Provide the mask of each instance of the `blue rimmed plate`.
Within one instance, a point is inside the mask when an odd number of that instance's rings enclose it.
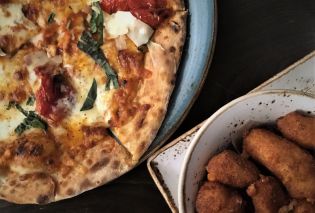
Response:
[[[175,88],[173,92],[165,119],[155,139],[147,151],[141,159],[141,162],[145,160],[164,144],[180,125],[195,101],[201,89],[207,74],[211,61],[215,43],[216,33],[216,21],[217,17],[216,12],[216,0],[202,0],[198,1],[192,0],[186,0],[186,8],[188,8],[189,14],[187,24],[187,37],[179,69]]]

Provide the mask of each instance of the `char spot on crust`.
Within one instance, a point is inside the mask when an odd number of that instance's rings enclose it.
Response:
[[[136,125],[137,125],[138,129],[142,128],[144,123],[145,117],[144,117],[140,119],[139,120]]]
[[[175,33],[179,33],[180,31],[180,26],[177,22],[173,21],[170,23],[172,29]]]
[[[162,108],[161,107],[158,111],[158,117],[162,117],[164,113],[164,109]]]
[[[19,180],[22,181],[26,180],[28,176],[27,174],[25,175],[23,175],[19,176]]]
[[[146,147],[146,142],[142,141],[139,146],[139,150],[141,150],[141,151],[145,149]]]
[[[40,204],[45,204],[49,202],[49,196],[45,195],[39,195],[37,199],[36,200],[37,203]]]
[[[10,194],[14,194],[15,193],[15,189],[11,189],[10,192]]]
[[[173,53],[176,52],[176,48],[173,46],[172,45],[169,49],[169,51]]]
[[[118,160],[115,160],[112,164],[112,168],[115,169],[117,169],[119,167],[120,163]]]
[[[86,179],[81,183],[80,188],[82,190],[87,189],[91,187],[92,185],[93,187],[93,185],[89,179]]]
[[[40,156],[43,152],[43,145],[41,144],[35,144],[30,151],[30,155],[35,156]]]
[[[90,165],[94,162],[90,159],[87,159],[87,164]],[[102,151],[103,151],[103,150],[102,149]]]
[[[66,193],[69,197],[70,196],[74,194],[74,190],[72,188],[68,188],[66,191]]]
[[[9,182],[9,185],[12,186],[16,185],[16,180],[13,180]]]
[[[90,171],[95,172],[106,166],[109,162],[111,160],[107,157],[104,158],[96,163],[91,167]]]

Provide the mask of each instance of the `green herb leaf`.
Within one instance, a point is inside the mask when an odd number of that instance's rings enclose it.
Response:
[[[27,101],[26,104],[26,105],[31,106],[33,106],[35,102],[35,97],[34,96],[30,96]]]
[[[81,109],[80,110],[80,111],[84,111],[92,109],[94,105],[94,103],[97,97],[97,84],[95,79],[93,79],[93,82],[91,87],[89,91],[86,99]]]
[[[19,135],[23,133],[25,131],[32,128],[37,128],[45,130],[47,130],[48,126],[46,122],[39,116],[33,111],[27,111],[23,109],[20,105],[14,102],[10,102],[9,104],[10,108],[14,106],[17,109],[26,117],[21,124],[18,125],[15,129],[15,133]]]
[[[90,22],[90,29],[92,34],[97,33],[98,37],[98,41],[101,45],[103,42],[103,36],[104,20],[103,13],[101,8],[99,4],[99,2],[94,2],[92,5],[92,14]]]
[[[116,73],[111,67],[108,62],[103,52],[100,48],[100,43],[94,40],[90,32],[86,31],[85,30],[82,34],[80,39],[77,45],[79,49],[86,53],[87,54],[94,59],[96,63],[100,65],[104,71],[108,79],[106,85],[106,89],[110,88],[111,81],[112,82],[115,89],[119,88],[118,77]]]
[[[56,14],[52,12],[49,16],[47,21],[49,24],[54,22],[54,17],[55,19]]]

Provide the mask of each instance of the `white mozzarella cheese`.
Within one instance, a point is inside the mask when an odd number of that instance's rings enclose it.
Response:
[[[71,114],[66,118],[70,122],[77,123],[81,123],[87,125],[95,123],[102,123],[108,125],[109,118],[108,101],[111,97],[111,91],[105,91],[105,87],[98,83],[97,93],[97,97],[93,108],[89,110],[84,111],[80,111],[86,98],[86,96],[89,90],[91,85],[92,85],[93,77],[87,78],[89,77],[76,77],[73,81],[77,94],[75,106],[73,108]]]
[[[136,46],[140,46],[147,43],[150,39],[154,31],[150,26],[135,17],[129,12],[121,11],[116,12],[118,13],[114,13],[110,15],[105,13],[105,23],[104,21],[106,31],[111,37],[116,38],[122,35],[126,35],[134,42]]]
[[[15,135],[15,133],[14,131],[17,126],[21,123],[22,123],[25,117],[25,116],[16,109],[15,108],[7,109],[8,102],[4,101],[0,101],[0,140],[4,140],[11,136]],[[25,102],[22,106],[24,109],[29,111],[35,109],[35,106],[26,106]]]
[[[35,51],[37,52],[33,52],[30,54],[25,56],[24,59],[29,75],[29,82],[33,89],[34,88],[35,88],[38,83],[38,78],[35,73],[34,69],[37,67],[42,66],[49,63],[53,64],[58,65],[62,63],[62,58],[60,55],[50,58],[48,57],[46,52],[42,51]]]
[[[37,27],[29,20],[25,17],[22,11],[22,4],[12,3],[8,3],[10,4],[5,4],[0,7],[0,36],[7,35],[13,35],[16,40],[15,39],[14,47],[17,48],[24,43],[30,39],[31,39],[34,33],[37,29]]]
[[[13,27],[19,24],[23,23],[24,19],[25,18],[23,13],[22,12],[22,4],[6,4],[0,7],[0,15],[1,19],[0,24],[0,32],[4,31],[5,28],[9,27]]]

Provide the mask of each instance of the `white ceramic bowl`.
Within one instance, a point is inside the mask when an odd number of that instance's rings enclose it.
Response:
[[[270,123],[274,123],[276,119],[292,111],[299,110],[315,114],[315,98],[304,94],[293,91],[273,90],[275,91],[266,91],[254,93],[241,97],[227,104],[220,109],[209,118],[198,132],[189,147],[183,162],[180,174],[178,190],[179,200],[179,212],[195,212],[195,199],[200,183],[204,181],[206,172],[205,167],[210,158],[225,148],[231,143],[239,142],[244,132],[249,129],[260,124]]]

